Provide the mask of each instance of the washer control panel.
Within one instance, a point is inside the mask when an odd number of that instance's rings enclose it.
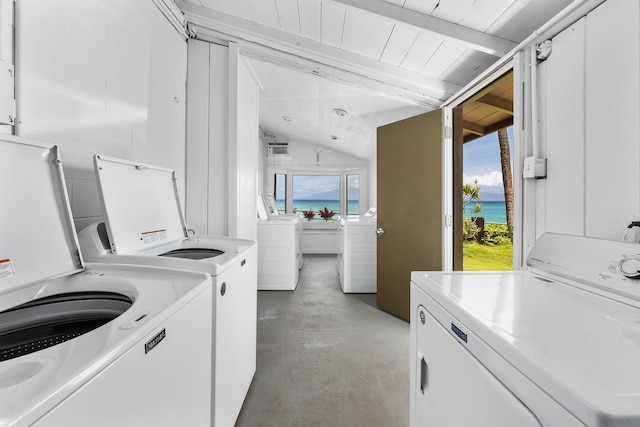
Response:
[[[622,259],[618,264],[617,268],[620,273],[626,277],[633,279],[640,279],[640,256],[630,256]]]
[[[591,289],[595,288],[611,297],[620,296],[631,299],[640,306],[640,244],[551,233],[544,233],[537,241],[527,261],[527,267],[543,275],[550,274],[571,280],[577,286]]]

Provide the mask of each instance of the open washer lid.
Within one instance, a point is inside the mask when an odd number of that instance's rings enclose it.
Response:
[[[175,171],[168,169],[95,154],[94,159],[100,197],[105,215],[107,232],[113,253],[121,255],[135,253],[172,242],[184,240],[188,237],[176,184]]]
[[[69,275],[84,270],[70,207],[61,163],[57,147],[2,134],[0,138],[0,202],[2,206],[2,213],[0,217],[0,294],[52,278]]]

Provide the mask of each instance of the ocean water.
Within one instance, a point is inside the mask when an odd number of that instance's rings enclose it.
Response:
[[[504,201],[472,201],[467,206],[464,213],[464,218],[470,218],[473,216],[480,216],[485,218],[485,223],[495,223],[506,224],[506,210]],[[297,212],[301,214],[303,210],[312,210],[316,213],[325,207],[339,214],[339,201],[333,200],[294,200],[294,206],[297,210]],[[481,204],[483,208],[481,214],[477,215],[472,213],[471,210],[476,203]],[[349,212],[358,212],[358,201],[352,201],[349,201]],[[279,200],[276,202],[280,211],[284,212],[284,200]],[[316,218],[320,218],[317,214]]]
[[[464,218],[470,218],[474,216],[484,217],[486,223],[495,223],[506,224],[506,209],[504,201],[488,201],[484,202],[480,201],[471,201],[466,207],[464,214]],[[482,205],[482,212],[479,214],[475,214],[470,211],[477,203]]]

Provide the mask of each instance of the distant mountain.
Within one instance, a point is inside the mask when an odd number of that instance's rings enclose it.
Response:
[[[336,201],[340,199],[339,193],[340,195],[339,189],[318,193],[313,194],[302,197],[294,197],[295,200],[334,200]]]
[[[481,192],[481,198],[480,196],[481,201],[505,201],[504,193],[502,191],[501,193],[495,192],[490,192],[486,191],[488,192]]]

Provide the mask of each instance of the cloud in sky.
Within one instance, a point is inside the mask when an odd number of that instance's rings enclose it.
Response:
[[[469,183],[470,184],[477,180],[477,183],[481,186],[502,186],[502,173],[498,171],[492,171],[488,173],[483,175],[475,175],[469,176],[463,173],[463,183],[465,184]]]
[[[502,180],[502,173],[498,171],[492,171],[482,175],[470,175],[463,174],[463,184],[473,184],[475,179],[480,186],[480,200],[486,201],[495,200],[504,200],[504,192]]]

